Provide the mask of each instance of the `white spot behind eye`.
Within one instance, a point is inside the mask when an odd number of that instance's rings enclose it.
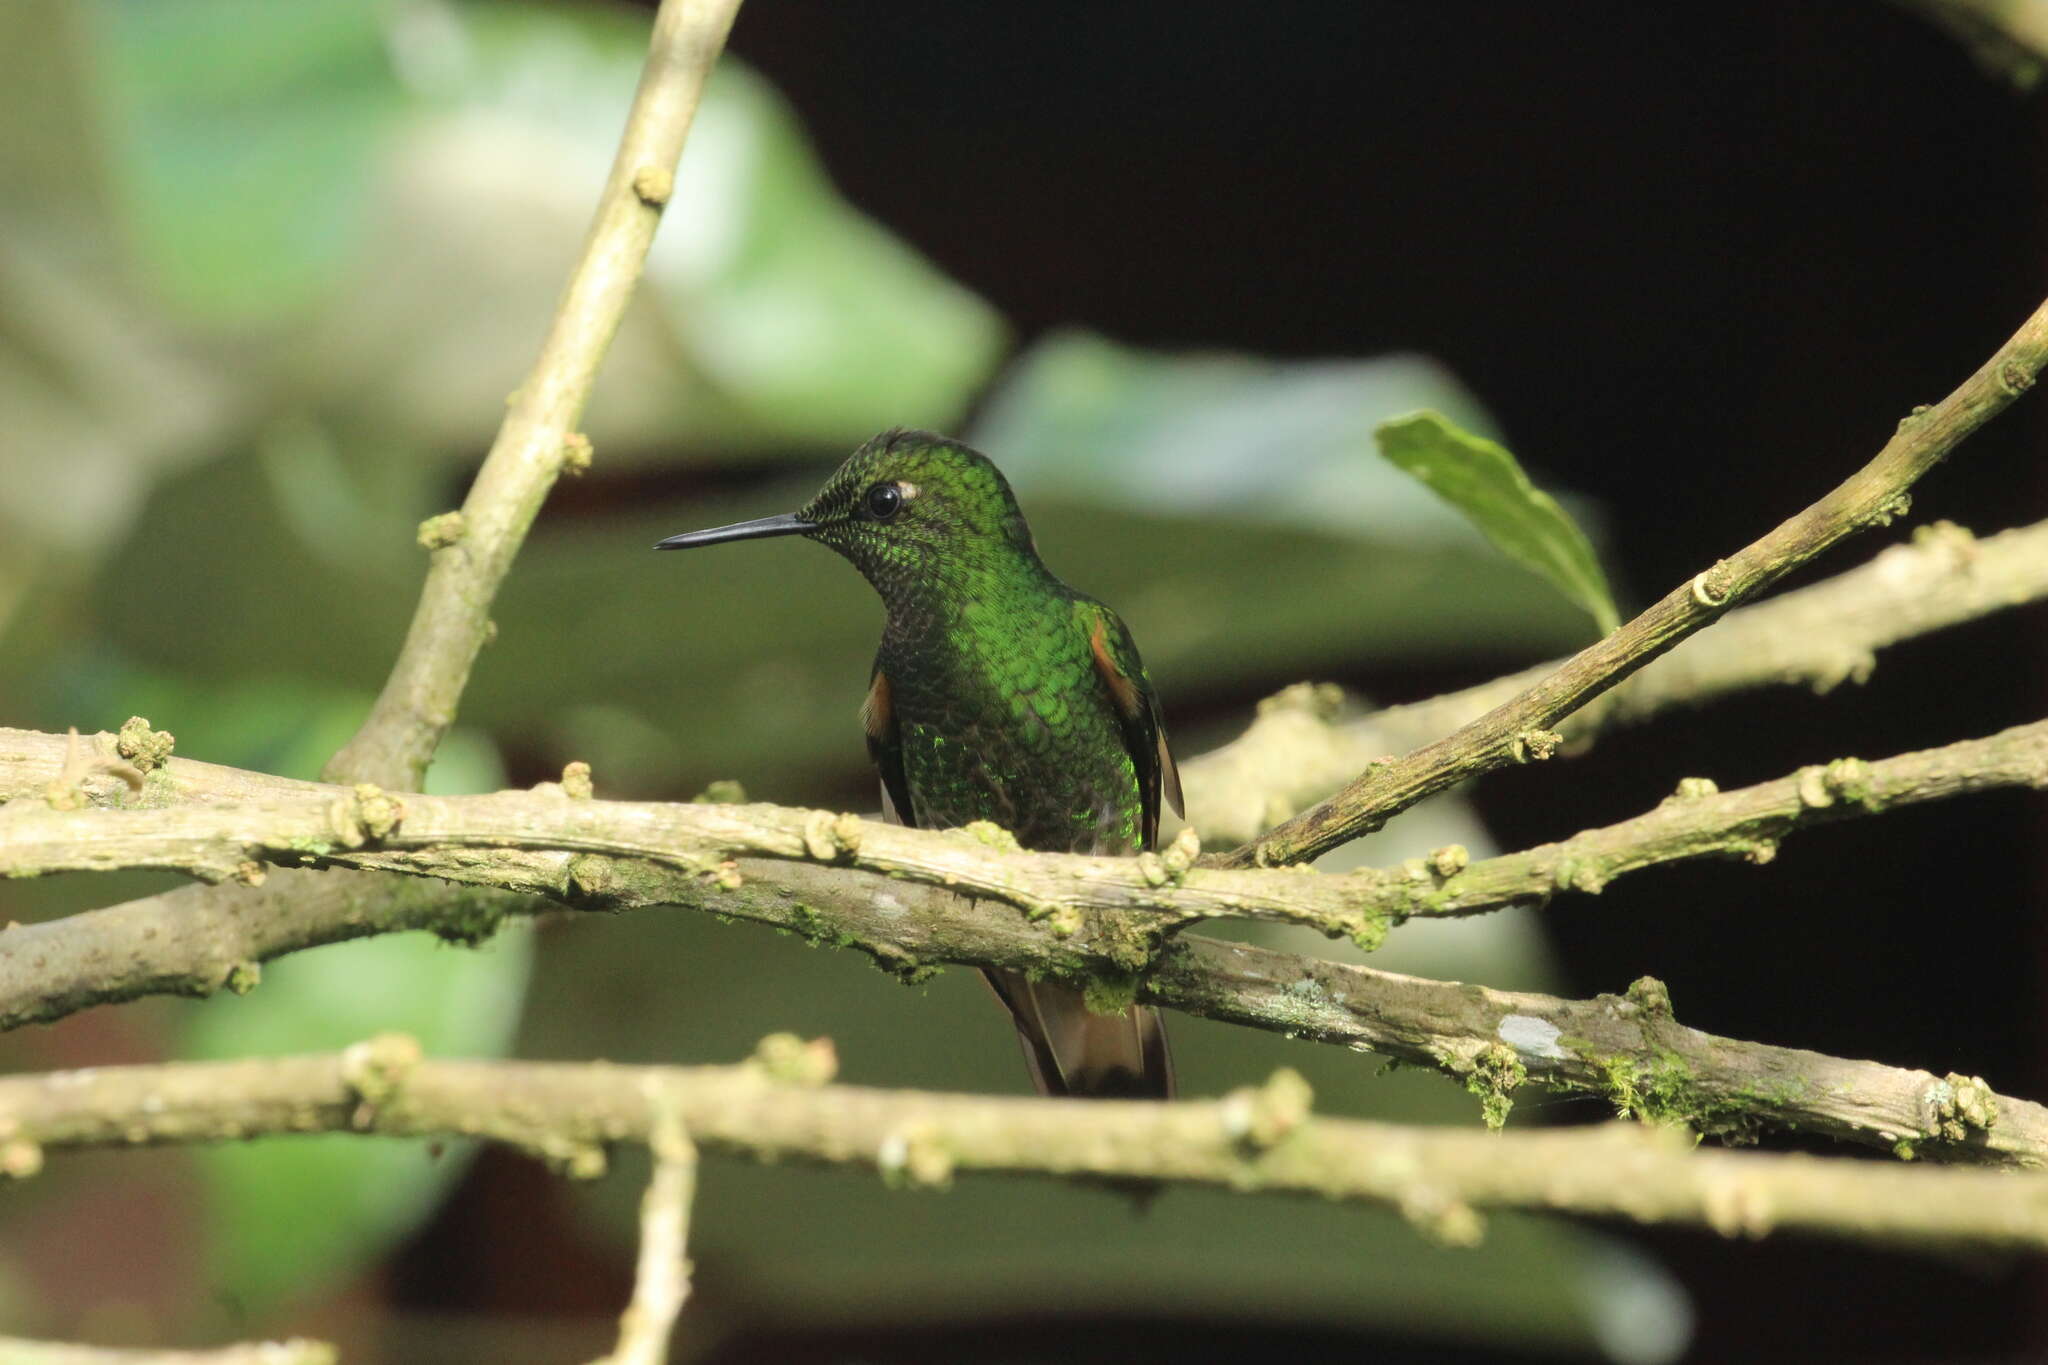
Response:
[[[920,491],[917,485],[908,481],[899,481],[897,485],[901,495],[906,501],[916,498]]]

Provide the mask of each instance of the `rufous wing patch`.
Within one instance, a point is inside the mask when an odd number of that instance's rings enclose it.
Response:
[[[1104,622],[1098,617],[1090,638],[1091,650],[1096,668],[1111,692],[1114,702],[1127,718],[1135,719],[1139,716],[1142,704],[1137,685],[1121,671],[1111,657],[1107,646]]]
[[[891,685],[886,674],[878,669],[875,673],[860,709],[860,717],[865,733],[870,741],[880,741],[889,729],[892,718]]]

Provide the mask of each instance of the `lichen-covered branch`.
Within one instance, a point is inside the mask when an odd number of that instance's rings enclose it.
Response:
[[[420,540],[433,554],[432,565],[399,658],[362,729],[331,760],[325,774],[337,781],[368,781],[399,789],[417,789],[441,737],[452,723],[475,657],[490,634],[490,604],[559,472],[588,457],[588,443],[574,432],[604,353],[625,311],[662,212],[673,192],[675,169],[704,87],[734,18],[740,0],[664,0],[654,20],[650,51],[596,215],[533,368],[510,400],[503,424],[461,509],[421,526]]]
[[[1450,847],[1401,868],[1327,876],[1296,870],[1219,870],[1194,866],[1197,844],[1187,833],[1164,853],[1130,859],[1022,852],[990,825],[959,832],[922,831],[822,812],[768,806],[603,802],[572,797],[561,787],[478,797],[391,796],[374,787],[294,783],[170,760],[154,796],[183,802],[154,809],[63,809],[28,799],[0,806],[0,876],[139,867],[177,870],[213,881],[261,882],[265,865],[314,864],[438,877],[577,903],[607,879],[579,860],[534,862],[524,854],[572,853],[654,862],[717,884],[740,883],[739,857],[843,866],[1009,905],[1060,933],[1118,945],[1111,960],[1128,970],[1141,970],[1167,935],[1207,919],[1248,919],[1299,925],[1375,947],[1389,926],[1413,915],[1468,915],[1572,891],[1597,892],[1616,877],[1649,866],[1716,854],[1768,862],[1781,838],[1802,826],[1998,787],[2048,785],[2048,720],[1983,738],[1872,762],[1848,758],[1727,794],[1696,778],[1649,813],[1557,843],[1469,864],[1462,848]],[[0,751],[50,747],[57,737],[0,729]],[[215,783],[241,801],[194,800]],[[74,764],[79,740],[64,740]]]
[[[255,886],[234,906],[191,913],[165,896],[0,932],[0,1028],[57,1016],[90,1003],[155,992],[202,993],[255,986],[263,960],[316,943],[418,928],[466,941],[490,934],[503,917],[551,902],[589,910],[675,905],[763,923],[867,954],[888,971],[914,981],[942,962],[1040,972],[1088,986],[1108,1008],[1131,998],[1221,1020],[1441,1067],[1499,1104],[1523,1081],[1603,1097],[1621,1111],[1684,1121],[1701,1131],[1738,1138],[1775,1127],[1825,1135],[1898,1152],[2029,1165],[2048,1163],[2048,1108],[1992,1094],[1981,1082],[1717,1037],[1678,1025],[1658,990],[1578,1001],[1436,981],[1184,935],[1165,938],[1138,913],[1086,913],[1071,923],[1021,914],[1012,899],[968,898],[953,887],[888,875],[908,846],[986,883],[1047,857],[1056,891],[1062,865],[1092,868],[1096,860],[996,853],[966,838],[864,825],[861,843],[821,860],[804,836],[832,833],[833,817],[749,807],[647,807],[648,812],[707,814],[735,829],[768,811],[775,855],[689,863],[564,849],[330,847],[327,858],[353,857],[455,877],[486,877],[505,890],[330,870],[316,880],[341,887],[326,901]],[[1184,886],[1152,886],[1131,860],[1103,860],[1103,883],[1075,882],[1095,897],[1120,884],[1133,899],[1177,912],[1192,886],[1210,911],[1226,911],[1214,889],[1235,878],[1274,890],[1275,901],[1354,880],[1299,872],[1188,873]],[[553,793],[515,793],[497,798],[458,798],[606,822],[605,805]],[[159,784],[184,782],[194,810],[206,811],[204,788],[174,763]],[[1838,767],[1830,794],[1847,804],[1856,798]],[[346,789],[314,788],[346,800],[361,800]],[[108,818],[156,812],[87,812]]]
[[[284,1341],[245,1343],[212,1349],[192,1350],[168,1350],[145,1348],[104,1348],[71,1343],[0,1337],[0,1365],[335,1365],[338,1356],[332,1344],[296,1338]]]
[[[1301,862],[1381,826],[1396,813],[1468,778],[1512,763],[1547,758],[1561,742],[1551,726],[1826,549],[1855,532],[1894,521],[1908,508],[1907,490],[1966,437],[2029,389],[2048,358],[2048,303],[2042,304],[1988,361],[1938,404],[1912,412],[1876,456],[1823,497],[1746,547],[1710,567],[1516,696],[1454,732],[1400,758],[1373,765],[1336,795],[1226,855],[1225,866],[1274,865]]]
[[[1845,682],[1863,682],[1875,669],[1877,652],[1900,642],[2048,597],[2048,522],[1978,539],[1949,523],[1920,527],[1910,542],[1890,546],[1865,565],[1785,595],[1731,612],[1711,630],[1692,637],[1557,724],[1568,755],[1608,728],[1759,687],[1789,685],[1825,692]],[[1243,736],[1183,765],[1190,822],[1211,845],[1246,841],[1335,791],[1375,759],[1420,747],[1475,720],[1533,686],[1562,665],[1555,660],[1469,689],[1355,716],[1336,687],[1299,685],[1268,700]]]
[[[536,1152],[580,1175],[602,1171],[606,1146],[653,1141],[666,1121],[680,1124],[706,1149],[772,1161],[798,1160],[872,1168],[894,1183],[942,1188],[962,1173],[996,1171],[1074,1178],[1135,1178],[1244,1191],[1290,1192],[1394,1207],[1431,1235],[1459,1243],[1477,1238],[1481,1211],[1507,1208],[1702,1227],[1735,1237],[1790,1230],[1902,1245],[2048,1248],[2048,1179],[1986,1170],[1910,1168],[1844,1159],[1701,1151],[1683,1131],[1632,1125],[1487,1133],[1476,1129],[1411,1127],[1311,1115],[1308,1086],[1291,1071],[1218,1100],[1157,1103],[981,1097],[877,1090],[788,1080],[790,1047],[739,1067],[672,1067],[423,1060],[412,1040],[388,1035],[335,1055],[81,1071],[0,1079],[0,1124],[18,1170],[61,1148],[235,1139],[286,1133],[357,1132],[409,1137],[480,1136]]]

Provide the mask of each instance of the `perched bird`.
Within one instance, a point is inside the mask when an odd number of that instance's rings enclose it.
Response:
[[[799,512],[669,537],[656,549],[677,549],[761,537],[799,535],[824,544],[851,562],[882,596],[887,618],[861,717],[881,781],[884,815],[915,827],[937,829],[993,820],[1030,850],[1128,855],[1154,846],[1162,801],[1182,812],[1181,788],[1154,692],[1129,631],[1111,609],[1064,584],[1044,565],[1006,479],[984,455],[938,434],[898,429],[875,437],[850,456]],[[1166,1039],[1156,1009],[1134,1005],[1119,1017],[1092,1013],[1078,990],[1002,970],[984,973],[1014,1019],[1034,1081],[1043,1094],[1169,1098],[1175,1086]]]

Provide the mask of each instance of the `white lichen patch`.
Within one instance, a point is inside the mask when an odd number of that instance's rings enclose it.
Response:
[[[1500,1040],[1515,1050],[1519,1056],[1561,1060],[1567,1059],[1568,1055],[1558,1044],[1561,1032],[1559,1028],[1545,1020],[1533,1016],[1519,1015],[1507,1015],[1501,1020],[1496,1031]]]

